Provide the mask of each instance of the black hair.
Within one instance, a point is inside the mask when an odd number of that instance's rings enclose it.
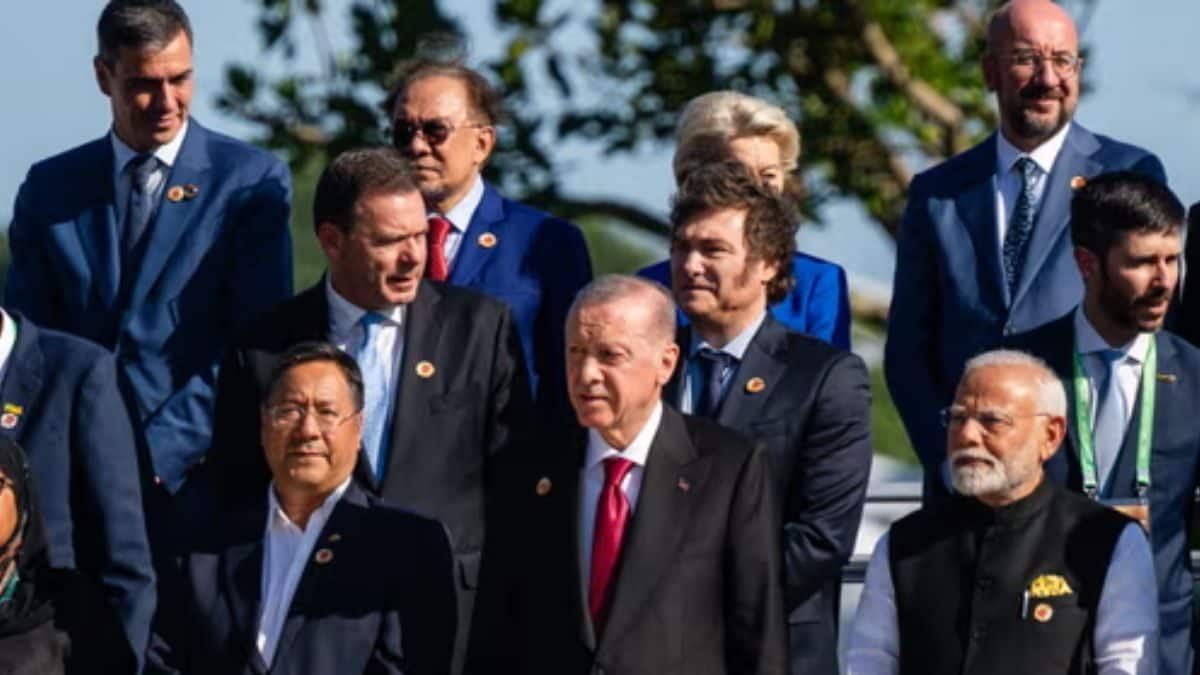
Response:
[[[327,342],[307,341],[293,345],[282,355],[271,371],[263,395],[262,404],[264,409],[271,399],[279,383],[291,369],[304,364],[316,362],[327,362],[335,364],[342,371],[351,394],[355,410],[361,410],[364,403],[364,387],[362,374],[354,358]]]
[[[181,32],[185,33],[190,44],[194,44],[193,34],[189,19],[181,6],[173,0],[111,0],[105,7],[98,21],[97,32],[100,59],[111,67],[117,62],[120,49],[125,48],[161,50]]]
[[[1166,186],[1153,179],[1132,171],[1122,171],[1099,175],[1090,179],[1076,191],[1071,203],[1071,234],[1074,245],[1087,249],[1103,260],[1115,242],[1126,233],[1157,233],[1180,232],[1184,224],[1185,212],[1182,203]]]

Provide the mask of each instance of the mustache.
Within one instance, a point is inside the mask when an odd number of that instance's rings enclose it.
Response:
[[[1049,87],[1035,84],[1031,84],[1020,91],[1020,96],[1024,99],[1028,100],[1046,98],[1048,97],[1057,100],[1061,100],[1065,98],[1066,94],[1062,91],[1060,87]]]
[[[1146,306],[1159,303],[1165,299],[1169,298],[1171,294],[1171,290],[1165,287],[1161,287],[1152,290],[1144,295],[1134,299],[1133,304],[1139,306]]]
[[[952,449],[949,456],[952,465],[964,460],[979,461],[983,462],[990,466],[995,466],[997,462],[995,458],[984,449],[974,446],[962,447]]]

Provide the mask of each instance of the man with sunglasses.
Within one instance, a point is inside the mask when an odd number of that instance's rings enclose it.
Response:
[[[1148,151],[1094,134],[1073,122],[1079,97],[1082,62],[1075,25],[1063,8],[1048,0],[1012,0],[990,18],[982,64],[987,89],[996,92],[1001,128],[980,144],[915,177],[898,237],[894,287],[884,359],[888,385],[911,441],[925,469],[925,499],[944,497],[950,487],[935,412],[949,403],[965,362],[972,355],[999,345],[1005,336],[1027,331],[1066,313],[1076,304],[1082,288],[1072,261],[1067,226],[1071,193],[1080,182],[1103,172],[1131,169],[1165,183],[1163,164]]]
[[[520,336],[539,409],[545,415],[571,414],[566,399],[563,346],[566,312],[576,292],[592,279],[591,267],[586,245],[577,227],[503,196],[480,176],[496,142],[496,129],[500,116],[500,99],[483,75],[459,64],[420,61],[403,65],[384,105],[392,121],[392,144],[410,159],[429,215],[428,258],[426,277],[472,288],[502,300],[511,307]]]

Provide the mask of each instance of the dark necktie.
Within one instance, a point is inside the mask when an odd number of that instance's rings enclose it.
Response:
[[[725,352],[703,347],[695,354],[700,360],[701,372],[704,377],[704,387],[701,391],[694,414],[698,416],[709,418],[715,417],[721,403],[722,398],[724,374],[734,360],[733,356]]]
[[[634,466],[633,462],[622,457],[610,457],[604,460],[605,479],[595,514],[588,597],[590,612],[595,633],[599,636],[603,628],[612,594],[612,589],[616,566],[619,558],[623,537],[629,517],[629,503],[620,485]]]
[[[426,277],[438,281],[445,281],[448,276],[448,262],[445,257],[444,246],[449,233],[453,227],[450,221],[440,216],[431,216],[428,220],[429,227],[428,242],[428,254],[426,266]]]
[[[127,270],[137,267],[134,258],[151,220],[154,209],[154,193],[149,186],[150,179],[158,165],[158,160],[151,154],[140,154],[127,164],[130,178],[130,189],[125,212],[125,221],[122,233],[122,262]]]
[[[1015,164],[1022,181],[1022,187],[1006,232],[1003,244],[1003,263],[1010,299],[1014,299],[1032,233],[1036,214],[1034,194],[1034,184],[1038,174],[1038,168],[1035,162],[1028,157],[1022,157]]]

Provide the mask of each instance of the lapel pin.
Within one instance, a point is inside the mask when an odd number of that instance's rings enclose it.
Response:
[[[745,392],[752,394],[756,394],[762,392],[766,387],[766,383],[764,379],[760,377],[753,377],[745,384]]]
[[[430,378],[435,374],[436,370],[435,366],[430,362],[426,360],[422,360],[416,364],[415,371],[418,376],[424,379]]]
[[[332,550],[328,548],[323,548],[318,550],[314,556],[314,561],[318,564],[323,565],[327,564],[333,560],[334,554]]]
[[[7,413],[11,413],[20,416],[23,412],[23,406],[18,405],[10,403],[4,403],[2,412]]]
[[[552,486],[551,480],[547,477],[543,477],[537,482],[535,490],[538,496],[546,496],[551,492]]]
[[[332,543],[340,541],[342,537],[339,533],[332,533],[327,539],[328,542]]]
[[[183,187],[177,185],[169,188],[166,195],[167,199],[172,202],[179,202],[185,198],[185,191]]]
[[[677,483],[677,488],[682,492],[686,493],[690,491],[691,485],[690,481],[684,477],[679,477]]]
[[[0,428],[7,429],[13,429],[19,423],[19,416],[12,413],[3,413],[0,417]]]
[[[1087,180],[1084,176],[1076,175],[1071,179],[1070,183],[1070,187],[1074,190],[1078,190],[1082,188],[1087,185]]]
[[[496,235],[490,232],[484,232],[479,237],[477,241],[480,246],[484,248],[492,248],[496,246],[498,242]]]
[[[183,187],[183,198],[186,200],[190,200],[194,198],[198,195],[199,190],[199,186],[195,184],[188,184]]]
[[[1052,606],[1046,603],[1040,603],[1033,609],[1033,618],[1040,623],[1047,623],[1052,617],[1054,612]]]
[[[1169,373],[1163,373],[1159,372],[1156,377],[1157,381],[1165,383],[1175,383],[1177,379],[1176,375]]]

